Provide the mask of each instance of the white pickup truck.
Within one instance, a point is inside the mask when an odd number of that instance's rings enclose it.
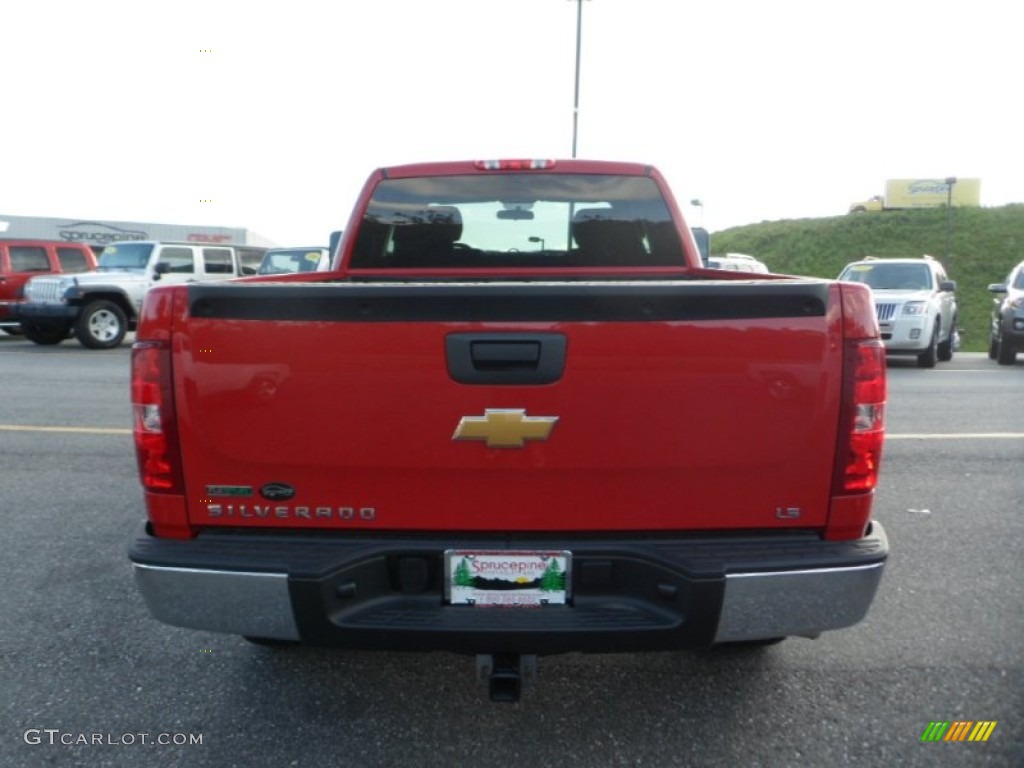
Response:
[[[120,345],[129,329],[134,331],[145,293],[154,285],[215,281],[255,274],[266,248],[250,246],[142,241],[129,241],[107,246],[101,253],[97,270],[73,275],[37,277],[30,280],[25,286],[25,299],[16,310],[27,338],[40,345],[56,345],[73,333],[83,346],[94,349],[108,349]]]

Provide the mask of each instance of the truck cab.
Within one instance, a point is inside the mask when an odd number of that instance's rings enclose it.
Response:
[[[875,195],[863,201],[852,203],[849,208],[849,213],[878,212],[883,211],[885,207],[884,197],[880,195]]]

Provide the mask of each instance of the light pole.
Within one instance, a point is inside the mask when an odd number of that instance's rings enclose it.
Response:
[[[577,154],[577,143],[579,100],[580,68],[582,5],[583,0],[577,0],[576,45],[575,76],[573,115],[572,158],[576,158]]]
[[[957,181],[957,177],[948,177],[944,180],[947,187],[947,211],[946,234],[946,269],[949,270],[952,253],[952,199],[953,187]]]

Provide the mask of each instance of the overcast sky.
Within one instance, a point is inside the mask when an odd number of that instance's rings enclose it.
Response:
[[[571,156],[577,0],[286,0],[31,1],[8,3],[0,14],[0,99],[0,214],[246,227],[283,246],[326,243],[328,231],[342,227],[365,177],[378,166],[418,161]],[[586,0],[583,4],[578,157],[649,162],[665,173],[691,223],[718,230],[755,221],[844,215],[850,202],[883,192],[885,178],[979,177],[983,206],[1024,201],[1020,107],[1024,54],[1016,12],[1006,0],[865,0],[843,3],[826,0]]]

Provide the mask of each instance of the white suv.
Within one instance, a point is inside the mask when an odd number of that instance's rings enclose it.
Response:
[[[881,336],[887,351],[893,354],[915,354],[920,367],[931,368],[939,361],[950,361],[958,344],[955,283],[949,280],[942,265],[929,255],[919,258],[867,258],[847,265],[839,276],[839,280],[867,284],[872,290]]]
[[[124,241],[104,247],[96,270],[69,276],[35,277],[27,282],[24,297],[17,310],[26,337],[39,345],[59,344],[72,332],[84,347],[96,349],[108,349],[120,345],[127,331],[134,330],[145,293],[156,283],[185,283],[224,280],[254,274],[266,249],[262,247],[221,244],[174,243],[151,241]]]
[[[708,259],[707,264],[708,268],[767,274],[770,271],[764,263],[752,256],[746,254],[736,253],[725,253],[727,254],[717,256],[713,255]]]

